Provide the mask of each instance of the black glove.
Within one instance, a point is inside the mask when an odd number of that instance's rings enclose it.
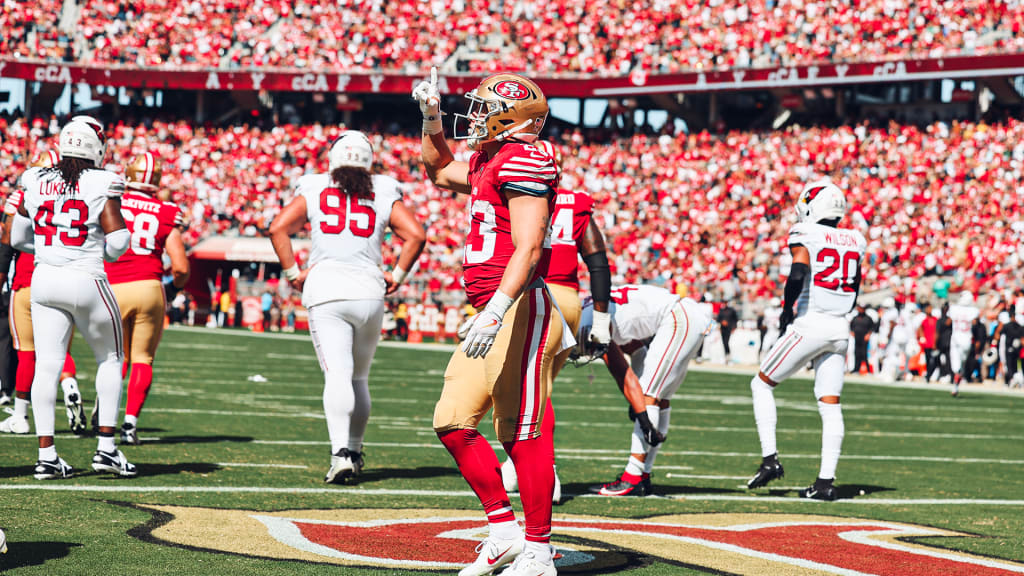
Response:
[[[637,413],[633,410],[631,406],[627,406],[628,410],[628,416],[630,420],[631,421],[635,422],[637,417]]]
[[[794,320],[794,313],[792,307],[784,307],[780,316],[780,333],[784,333],[786,329]]]
[[[656,446],[663,442],[665,438],[651,423],[647,414],[646,411],[636,414],[636,421],[639,422],[642,432],[644,441],[651,447]]]

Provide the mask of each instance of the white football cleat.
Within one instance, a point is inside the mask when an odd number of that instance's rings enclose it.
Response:
[[[358,457],[353,458],[353,453],[346,448],[342,448],[331,457],[331,465],[325,476],[325,482],[329,483],[344,484],[355,477],[361,470],[361,463],[357,466]]]
[[[16,434],[28,434],[30,431],[30,425],[26,416],[20,416],[12,413],[11,415],[0,423],[0,432]]]
[[[499,539],[489,536],[482,541],[475,549],[479,554],[477,559],[471,564],[459,571],[458,576],[481,576],[493,573],[501,567],[515,560],[523,551],[525,544],[525,539],[522,535],[510,540]]]
[[[518,491],[517,473],[514,464],[510,458],[507,458],[501,467],[502,480],[505,491],[509,493]]]
[[[6,537],[4,531],[0,528],[0,554],[5,554],[7,551]]]
[[[543,562],[535,556],[532,551],[526,551],[517,557],[511,566],[501,573],[501,576],[557,576],[557,569],[555,568],[553,559],[549,556],[548,562]]]
[[[64,400],[70,429],[73,434],[78,435],[82,435],[86,432],[87,427],[81,393],[78,388],[76,379],[69,377],[64,379],[60,382],[64,395]]]
[[[97,449],[94,455],[92,462],[92,467],[94,471],[103,472],[109,472],[122,477],[135,477],[137,474],[136,466],[128,462],[122,451],[106,452]]]

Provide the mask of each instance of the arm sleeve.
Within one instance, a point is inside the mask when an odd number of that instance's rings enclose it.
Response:
[[[127,228],[123,228],[106,234],[104,248],[104,259],[108,262],[114,262],[126,252],[129,246],[131,235]]]
[[[784,290],[784,307],[791,310],[802,292],[805,280],[810,270],[806,264],[800,263],[793,263],[790,275],[787,279]]]
[[[610,299],[611,282],[610,277],[610,270],[606,252],[600,251],[583,257],[584,262],[589,270],[591,285],[591,291],[594,301],[599,302],[608,302]]]
[[[20,251],[30,253],[34,253],[34,228],[31,220],[19,214],[14,217],[12,224],[10,241],[12,247]]]

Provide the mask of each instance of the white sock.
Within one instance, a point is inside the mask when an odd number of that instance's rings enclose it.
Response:
[[[670,415],[671,407],[660,410],[657,427],[659,433],[667,437],[671,413]],[[651,474],[655,460],[661,445],[660,443],[658,446],[651,447],[647,454],[644,464],[644,473]]]
[[[104,361],[98,366],[95,386],[97,392],[98,422],[100,427],[118,427],[118,415],[120,407],[121,381],[121,374],[122,364],[118,359]]]
[[[545,564],[549,564],[553,561],[552,554],[551,544],[527,541],[524,548],[524,553],[528,552],[532,554],[535,559]]]
[[[44,448],[38,448],[38,459],[42,461],[52,461],[58,458],[55,446],[51,445],[51,446]]]
[[[758,375],[751,380],[751,389],[756,426],[759,436],[762,449],[762,457],[777,453],[776,440],[777,413],[773,390],[773,387],[764,382]]]
[[[124,418],[124,422],[125,424],[129,424],[132,426],[137,427],[137,420],[138,422],[137,416],[128,415],[126,414]]]
[[[363,440],[370,415],[371,409],[371,402],[367,379],[352,380],[352,385],[354,397],[354,404],[349,425],[349,432],[348,449],[355,452],[362,452]]]
[[[819,477],[823,479],[834,479],[839,458],[845,429],[841,406],[840,404],[829,404],[818,401],[818,408],[822,421],[822,442],[821,463]]]
[[[331,453],[335,455],[341,448],[349,448],[351,422],[354,404],[352,381],[333,371],[328,371],[325,375],[325,385],[323,395],[323,402],[325,414],[331,445]]]
[[[30,401],[26,399],[23,399],[15,397],[14,402],[14,415],[19,416],[23,418],[27,418],[28,408]]]
[[[104,452],[116,452],[116,447],[113,435],[108,436],[102,435],[98,435],[98,440],[97,449]]]
[[[489,536],[503,540],[509,540],[521,538],[523,534],[522,530],[518,523],[514,521],[507,521],[503,522],[489,523]]]
[[[625,470],[627,474],[633,475],[638,477],[642,475],[644,468],[644,462],[635,457],[631,455],[628,460]]]

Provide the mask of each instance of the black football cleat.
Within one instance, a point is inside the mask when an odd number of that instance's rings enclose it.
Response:
[[[589,492],[603,496],[646,496],[651,482],[642,480],[635,484],[623,479],[621,475],[614,481],[607,483],[590,487]]]
[[[833,480],[827,480],[817,479],[814,484],[798,492],[800,498],[814,499],[828,501],[833,501],[838,499],[838,492],[833,484]]]
[[[748,489],[754,489],[766,486],[770,481],[784,477],[784,470],[776,455],[772,455],[764,459],[755,475],[748,481],[747,485]]]

